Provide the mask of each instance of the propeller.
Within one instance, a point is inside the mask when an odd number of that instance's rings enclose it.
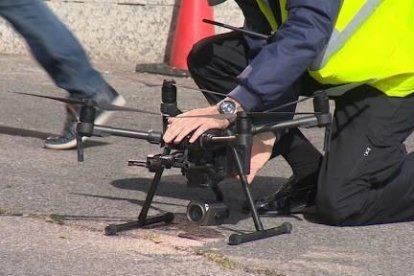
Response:
[[[202,92],[209,94],[221,96],[221,97],[225,98],[226,96],[224,93],[213,91],[205,89],[192,87],[190,86],[174,84],[177,88],[182,88],[195,91]],[[141,83],[148,87],[161,87],[164,85],[150,83],[140,80]]]
[[[262,112],[247,112],[247,114],[253,118],[276,118],[285,115],[317,115],[319,112],[282,112],[276,111],[285,107],[299,103],[310,99],[314,99],[317,95],[323,93],[330,97],[340,96],[348,91],[367,82],[358,82],[356,83],[351,83],[320,90],[314,92],[312,96],[308,97],[292,102],[287,103]],[[100,108],[100,109],[110,111],[119,111],[134,112],[153,115],[162,115],[161,113],[148,111],[134,108],[114,105],[106,102],[97,102],[86,98],[82,99],[62,98],[61,97],[47,96],[36,94],[21,92],[15,92],[13,93],[60,101],[68,104],[89,105]],[[225,119],[234,120],[237,116],[237,114],[213,114],[207,115],[199,115],[179,116],[174,118],[206,118]],[[225,97],[223,93],[181,85],[174,84],[176,87],[208,93]],[[162,87],[162,85],[154,84],[143,82],[143,84],[152,87]]]
[[[134,108],[121,106],[113,105],[109,103],[100,101],[100,102],[95,101],[90,99],[84,98],[77,99],[73,98],[64,98],[60,97],[48,96],[36,94],[21,92],[14,92],[12,93],[23,95],[31,96],[41,98],[49,99],[62,102],[67,104],[78,105],[88,105],[99,108],[106,111],[119,111],[136,112],[145,114],[156,115],[161,115],[160,113],[143,110]]]
[[[270,118],[279,116],[284,115],[316,115],[320,113],[316,112],[276,112],[285,107],[299,103],[308,100],[313,99],[322,93],[329,97],[341,96],[348,91],[361,85],[366,82],[359,82],[357,83],[351,83],[320,90],[314,92],[312,96],[303,98],[293,102],[290,102],[262,112],[246,112],[254,118]],[[233,119],[238,115],[234,114],[216,114],[212,115],[205,115],[183,116],[176,117],[179,118],[203,117],[206,118],[229,119]]]
[[[29,93],[23,92],[11,92],[17,94],[30,96],[42,98],[50,99],[62,102],[68,104],[78,104],[83,105],[81,104],[86,104],[86,101],[82,99],[73,99],[57,97],[49,96],[42,95]]]
[[[254,119],[265,118],[279,118],[284,115],[315,115],[320,114],[317,112],[246,112],[247,115]],[[179,119],[186,118],[206,118],[223,119],[234,120],[237,116],[237,114],[207,114],[205,115],[187,115],[189,116],[183,115],[185,116],[181,115],[173,118]]]

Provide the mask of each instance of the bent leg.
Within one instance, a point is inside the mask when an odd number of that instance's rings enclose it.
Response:
[[[398,98],[387,97],[373,88],[365,86],[349,92],[336,101],[336,108],[334,116],[333,133],[330,153],[324,158],[321,168],[318,184],[318,191],[316,200],[318,212],[321,217],[321,222],[334,225],[362,225],[414,220],[414,170],[412,170],[414,159],[414,154],[407,154],[403,142],[412,132],[414,128],[414,97]]]
[[[237,31],[228,33],[217,35],[203,39],[194,45],[188,57],[188,68],[196,84],[201,88],[221,93],[226,95],[237,86],[237,77],[244,69],[247,65],[247,49],[242,35]],[[223,97],[206,93],[204,95],[210,104],[214,104],[223,99]]]

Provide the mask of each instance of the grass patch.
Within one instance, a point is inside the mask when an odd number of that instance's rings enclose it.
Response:
[[[50,215],[46,218],[46,222],[60,224],[58,225],[63,225],[64,223],[65,217],[62,215],[56,214],[52,214]]]
[[[210,261],[211,261],[217,264],[222,267],[226,268],[227,269],[234,269],[234,263],[228,258],[222,255],[215,252],[205,252],[200,254],[202,254],[202,255]]]
[[[0,209],[0,216],[23,216],[23,213],[21,212],[14,211],[9,209],[1,208]]]

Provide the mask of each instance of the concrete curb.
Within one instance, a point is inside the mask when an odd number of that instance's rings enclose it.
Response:
[[[158,63],[168,59],[171,41],[174,31],[175,19],[179,6],[179,0],[90,0],[74,1],[52,0],[46,2],[51,8],[74,33],[82,43],[93,59],[100,58],[111,60],[118,60],[133,61],[139,63]],[[20,38],[5,21],[0,20],[0,54],[23,54],[27,53],[25,45]],[[215,8],[216,20],[238,25],[242,25],[242,17],[233,0]],[[226,31],[218,28],[218,32]]]

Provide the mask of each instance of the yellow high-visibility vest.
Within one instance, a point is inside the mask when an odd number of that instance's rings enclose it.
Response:
[[[403,97],[414,92],[414,0],[344,0],[332,35],[325,49],[314,61],[309,69],[311,76],[321,83],[328,84],[339,84],[355,82],[365,82],[391,96]],[[286,12],[285,3],[283,3],[282,9]],[[260,7],[259,2],[267,0],[257,0]],[[264,12],[264,7],[260,9]],[[284,16],[285,21],[288,16]]]

